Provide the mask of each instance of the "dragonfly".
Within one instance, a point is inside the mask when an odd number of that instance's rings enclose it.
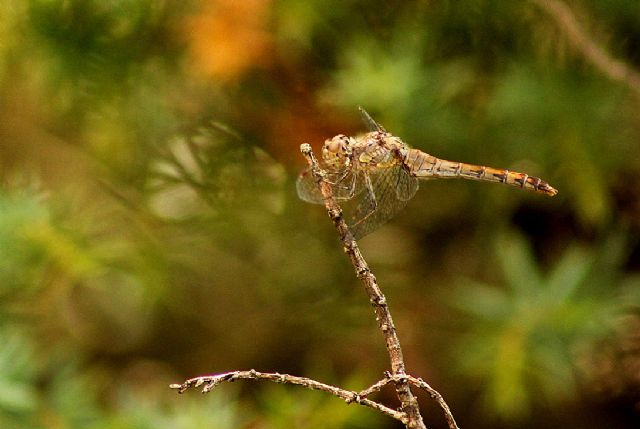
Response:
[[[398,137],[388,132],[360,106],[360,113],[369,130],[366,134],[354,137],[339,134],[325,141],[322,150],[321,167],[324,173],[323,180],[330,184],[333,196],[338,201],[347,201],[356,205],[347,223],[355,239],[359,239],[376,230],[400,212],[417,192],[419,179],[448,178],[458,178],[501,183],[551,196],[557,195],[557,190],[540,178],[519,172],[441,159],[417,149],[412,148]],[[296,185],[298,196],[308,203],[323,204],[324,200],[311,171],[309,167],[298,175]]]

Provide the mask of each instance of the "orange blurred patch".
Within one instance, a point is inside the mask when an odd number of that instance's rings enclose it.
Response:
[[[358,117],[354,113],[353,117],[336,115],[334,111],[320,108],[304,100],[291,100],[279,108],[270,108],[268,118],[257,119],[258,126],[268,138],[266,143],[268,151],[280,161],[289,164],[298,165],[301,169],[304,164],[304,160],[299,151],[300,144],[304,142],[310,143],[316,152],[316,156],[320,156],[319,149],[325,139],[340,133],[355,134],[359,129]]]
[[[185,26],[186,39],[190,46],[193,70],[198,73],[228,81],[235,80],[250,68],[266,65],[269,61],[272,43],[267,26],[268,22],[271,0],[209,0],[203,2],[203,6],[199,15],[189,18]]]

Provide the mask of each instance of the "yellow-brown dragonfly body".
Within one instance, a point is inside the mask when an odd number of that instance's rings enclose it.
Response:
[[[354,237],[359,238],[371,232],[386,222],[402,209],[415,194],[418,188],[418,179],[445,178],[461,178],[502,183],[552,196],[557,194],[557,190],[541,179],[524,173],[440,159],[417,149],[411,148],[399,138],[389,133],[369,116],[367,112],[361,109],[364,120],[372,131],[356,138],[346,136],[341,134],[325,141],[323,148],[323,168],[326,174],[326,181],[332,185],[332,190],[335,198],[342,201],[355,200],[357,205],[349,223]],[[309,170],[305,170],[299,176],[297,182],[297,191],[301,199],[313,203],[323,203],[323,199]]]

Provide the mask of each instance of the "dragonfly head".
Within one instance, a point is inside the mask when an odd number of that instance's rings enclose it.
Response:
[[[326,166],[337,168],[347,166],[351,163],[353,139],[342,134],[339,134],[330,139],[325,140],[322,151],[324,162],[328,165]]]

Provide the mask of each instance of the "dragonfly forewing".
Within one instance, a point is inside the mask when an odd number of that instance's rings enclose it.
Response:
[[[337,200],[342,201],[350,200],[364,191],[364,187],[361,182],[361,178],[355,169],[350,169],[340,172],[328,172],[324,169],[325,181],[331,185],[333,197]],[[323,204],[324,200],[310,168],[306,168],[297,178],[296,187],[298,195],[302,200],[316,204]]]
[[[374,132],[372,131],[386,132],[385,128],[381,124],[374,120],[368,112],[363,108],[359,105],[359,110],[363,121],[367,127],[369,131]]]
[[[321,193],[310,168],[307,168],[300,173],[296,182],[296,188],[299,198],[307,202],[317,204],[323,203],[323,198]]]

